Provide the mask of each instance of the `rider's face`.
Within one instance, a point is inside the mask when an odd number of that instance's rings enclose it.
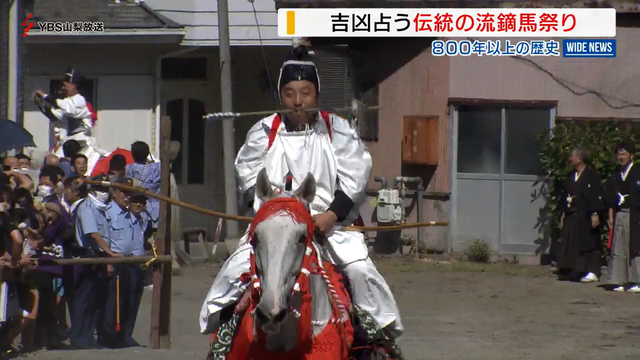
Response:
[[[66,96],[71,96],[75,94],[76,92],[76,88],[75,84],[70,83],[65,81],[64,83],[63,81],[63,89]]]
[[[304,109],[310,109],[317,108],[317,92],[313,83],[306,80],[301,80],[297,81],[291,81],[284,86],[281,91],[281,95],[283,107],[288,110],[294,110],[294,112],[287,114],[287,119],[291,121],[294,126],[308,123],[313,120],[316,114],[312,112],[305,112]]]

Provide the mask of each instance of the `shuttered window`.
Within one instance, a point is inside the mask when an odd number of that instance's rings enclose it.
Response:
[[[354,95],[352,85],[352,74],[350,70],[350,64],[349,59],[332,54],[317,52],[315,58],[315,62],[318,68],[320,79],[321,88],[320,99],[320,106],[325,109],[332,109],[348,107],[350,109]],[[361,138],[366,141],[378,141],[378,110],[367,111],[365,119],[358,119],[357,127]],[[369,106],[378,106],[378,86],[364,93],[361,100]],[[348,119],[352,118],[350,110],[337,113]]]
[[[348,59],[331,54],[325,53],[316,53],[315,60],[319,72],[321,90],[320,97],[320,106],[325,109],[333,109],[346,107],[350,107],[353,98],[352,83],[349,70],[349,64]],[[349,111],[337,113],[345,118],[351,118]]]

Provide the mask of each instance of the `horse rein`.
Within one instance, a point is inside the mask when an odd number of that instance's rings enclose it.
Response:
[[[346,334],[345,323],[349,318],[349,312],[341,300],[325,269],[320,249],[314,239],[317,229],[307,206],[301,201],[294,197],[279,197],[268,201],[261,206],[253,220],[250,227],[248,237],[252,247],[250,258],[251,270],[251,290],[254,301],[259,301],[261,293],[259,275],[257,270],[254,251],[257,240],[254,233],[257,224],[283,211],[289,214],[294,221],[307,225],[307,234],[305,242],[305,251],[300,270],[292,291],[292,295],[310,293],[310,274],[320,275],[325,283],[327,295],[332,308],[332,316],[327,321],[327,325],[335,323],[343,339],[343,352],[348,354],[348,338]],[[289,310],[300,320],[301,314],[297,310],[291,307]],[[311,320],[311,326],[318,325]],[[317,266],[312,266],[315,260]]]

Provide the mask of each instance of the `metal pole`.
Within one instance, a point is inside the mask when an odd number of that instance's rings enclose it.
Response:
[[[21,36],[19,29],[20,19],[18,19],[19,13],[19,0],[15,0],[11,2],[9,15],[8,48],[8,93],[7,95],[8,119],[16,121],[18,109],[17,99],[18,85],[18,68],[19,64],[18,51],[19,36]]]
[[[218,24],[219,38],[221,95],[221,110],[224,112],[233,112],[232,93],[232,77],[229,26],[228,5],[228,0],[218,0]],[[232,215],[237,215],[238,211],[237,198],[237,190],[234,165],[235,155],[234,118],[223,120],[222,129],[224,171],[225,177],[225,187],[226,213]],[[226,221],[227,237],[234,238],[238,236],[238,226],[237,222],[231,221]]]
[[[416,193],[417,199],[416,203],[417,209],[417,222],[419,223],[423,221],[423,207],[422,209],[423,204],[424,188],[420,180]],[[421,243],[423,240],[423,230],[425,230],[421,227],[417,229],[417,237],[415,245],[416,251],[416,257],[421,256],[419,251]]]

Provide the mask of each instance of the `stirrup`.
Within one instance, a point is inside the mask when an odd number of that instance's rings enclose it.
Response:
[[[403,360],[405,359],[400,349],[395,340],[395,338],[388,327],[380,329],[372,315],[355,304],[353,304],[354,315],[357,319],[357,321],[370,339],[373,346],[385,352],[389,359],[394,360]]]

